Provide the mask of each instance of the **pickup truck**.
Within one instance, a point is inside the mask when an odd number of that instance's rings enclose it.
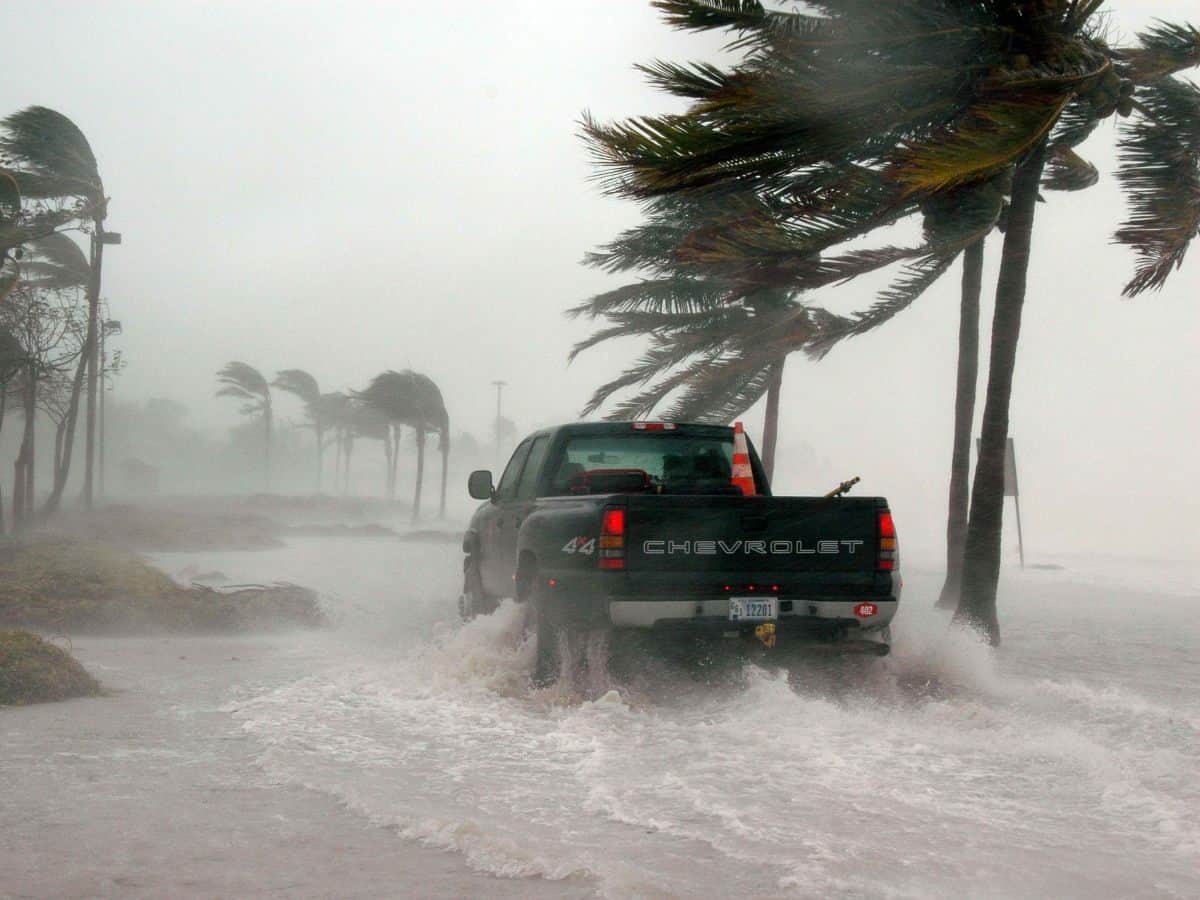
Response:
[[[532,604],[537,644],[536,682],[548,683],[558,676],[560,638],[600,629],[644,629],[678,638],[757,639],[767,646],[799,639],[841,642],[882,655],[888,652],[889,628],[901,595],[897,538],[887,501],[880,497],[774,497],[756,452],[738,427],[636,421],[568,424],[535,432],[517,446],[496,486],[489,470],[470,474],[469,495],[482,501],[464,534],[464,585],[459,609],[465,619],[492,611],[501,597]]]

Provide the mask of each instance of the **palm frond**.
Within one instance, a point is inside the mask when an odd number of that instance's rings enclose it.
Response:
[[[1159,20],[1152,27],[1138,34],[1140,47],[1119,50],[1117,55],[1129,64],[1131,78],[1141,85],[1150,84],[1185,69],[1200,65],[1200,31],[1186,23],[1171,23]]]
[[[0,121],[6,133],[0,136],[0,150],[21,169],[43,179],[46,187],[57,179],[64,192],[60,194],[41,193],[41,196],[79,196],[94,201],[103,201],[104,191],[95,156],[85,135],[70,119],[54,110],[40,106],[30,106]],[[38,196],[36,184],[31,181],[22,186],[26,196]]]
[[[933,193],[971,182],[985,180],[1011,167],[1049,133],[1063,110],[1073,98],[1072,92],[1061,95],[1030,94],[1023,98],[989,99],[971,106],[955,124],[936,139],[906,147],[899,153],[891,171],[892,177],[905,186],[909,193]]]
[[[226,364],[217,374],[218,385],[222,385],[215,396],[222,397],[232,397],[248,401],[242,408],[242,412],[248,414],[269,410],[271,406],[270,388],[266,380],[258,370],[243,362],[233,361]]]
[[[22,276],[29,285],[38,289],[55,290],[84,287],[91,277],[91,268],[88,260],[76,242],[65,234],[53,233],[30,242],[27,258],[22,262]]]
[[[856,314],[839,327],[831,327],[815,338],[808,346],[807,351],[814,359],[821,359],[841,340],[865,333],[888,321],[897,314],[910,306],[948,270],[961,252],[961,246],[927,255],[906,267],[901,277],[879,294],[878,300],[870,309]]]
[[[1082,158],[1069,147],[1061,145],[1054,149],[1045,169],[1041,184],[1046,190],[1065,191],[1078,191],[1094,186],[1099,180],[1099,173],[1095,166]]]
[[[1171,273],[1180,267],[1191,241],[1200,233],[1200,87],[1178,79],[1166,79],[1137,90],[1138,114],[1122,128],[1117,177],[1127,195],[1131,213],[1115,235],[1116,242],[1133,247],[1139,256],[1135,276],[1124,288],[1125,296],[1135,296],[1147,290],[1161,288]]]
[[[304,370],[294,369],[277,371],[276,376],[271,385],[297,397],[309,407],[313,407],[317,405],[321,396],[318,384],[314,376]]]

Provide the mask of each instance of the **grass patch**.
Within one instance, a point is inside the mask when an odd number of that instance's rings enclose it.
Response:
[[[0,706],[11,706],[101,694],[100,685],[71,655],[59,647],[30,632],[3,628],[0,632]]]
[[[287,627],[317,627],[327,624],[314,591],[294,585],[257,586],[236,591],[217,591],[202,587],[183,587],[132,553],[112,545],[52,535],[41,535],[28,539],[0,540],[0,627],[21,627],[52,631],[126,632],[176,630],[227,632]]]

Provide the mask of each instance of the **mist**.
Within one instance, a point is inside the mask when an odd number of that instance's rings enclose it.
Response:
[[[1200,841],[1197,566],[1200,561],[1200,261],[1193,252],[1159,291],[1123,298],[1136,258],[1113,234],[1130,213],[1116,177],[1122,118],[1109,117],[1075,150],[1098,168],[1099,182],[1083,192],[1044,192],[1038,204],[1011,401],[1022,534],[1006,497],[997,604],[1006,642],[995,648],[952,630],[935,604],[946,570],[948,479],[953,445],[961,263],[886,325],[839,343],[825,358],[786,357],[772,494],[817,497],[858,475],[853,497],[886,497],[900,536],[904,597],[881,660],[753,654],[692,666],[667,653],[645,660],[590,661],[577,684],[536,685],[536,615],[510,597],[461,622],[476,509],[466,479],[476,469],[500,473],[526,435],[579,420],[591,395],[647,351],[645,336],[604,342],[568,362],[570,350],[601,325],[566,310],[639,277],[585,266],[584,255],[645,220],[640,204],[605,193],[580,124],[687,110],[633,67],[651,60],[732,62],[726,34],[673,30],[647,0],[438,4],[10,1],[0,113],[45,105],[78,124],[95,154],[109,200],[101,298],[120,328],[105,347],[120,363],[102,394],[102,451],[95,502],[86,501],[82,423],[61,513],[19,528],[9,487],[25,436],[15,387],[0,432],[0,478],[10,536],[0,536],[0,629],[26,629],[78,659],[96,688],[58,704],[0,706],[0,896],[382,896],[1196,896]],[[311,372],[321,391],[355,398],[382,373],[421,373],[437,386],[446,423],[429,425],[420,462],[414,428],[316,434],[311,402],[273,385],[268,446],[261,412],[219,392],[218,372],[237,360],[274,382],[284,369]],[[1199,21],[1195,2],[1111,0],[1103,32],[1115,47],[1158,20]],[[847,316],[872,306],[894,270],[803,294],[801,302]],[[980,434],[1002,237],[985,246],[975,438]],[[38,414],[34,499],[45,503],[56,464],[55,420]],[[920,225],[911,221],[872,233],[866,245],[919,243]],[[762,399],[737,418],[761,451],[768,414]]]

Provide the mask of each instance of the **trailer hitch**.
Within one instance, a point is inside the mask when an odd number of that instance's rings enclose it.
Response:
[[[773,648],[776,643],[776,625],[773,623],[764,623],[756,626],[755,631],[755,635],[762,643],[766,648]]]

